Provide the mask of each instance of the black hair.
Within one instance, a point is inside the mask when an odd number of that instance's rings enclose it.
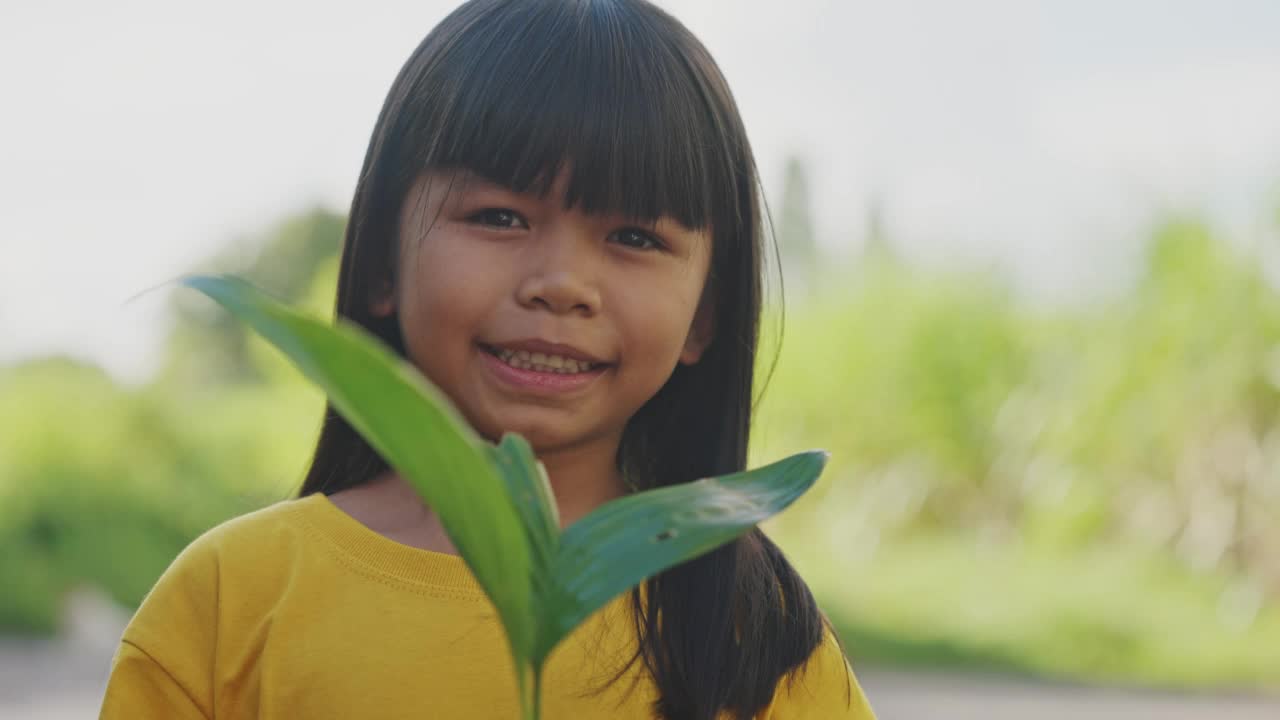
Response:
[[[561,169],[568,173],[565,204],[644,220],[668,215],[690,228],[711,229],[712,257],[707,281],[715,332],[699,363],[678,366],[664,386],[629,421],[620,444],[617,461],[629,483],[642,490],[742,470],[746,465],[762,297],[763,222],[755,163],[736,104],[718,67],[700,42],[674,18],[644,0],[472,0],[451,13],[425,38],[397,75],[377,121],[354,196],[343,248],[336,313],[374,333],[403,356],[405,352],[396,316],[374,317],[371,301],[395,282],[399,212],[414,181],[430,168],[463,168],[520,192],[544,192]],[[666,720],[710,720],[720,713],[751,718],[771,701],[779,681],[804,664],[831,628],[808,588],[777,546],[757,528],[738,540],[650,579],[630,593],[637,651],[611,681],[616,681],[637,661],[643,661],[659,692],[653,711]],[[330,405],[300,495],[334,492],[367,482],[389,466]]]

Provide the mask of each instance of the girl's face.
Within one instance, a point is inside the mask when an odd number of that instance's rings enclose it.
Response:
[[[601,441],[617,443],[629,418],[662,387],[679,362],[696,363],[711,338],[712,317],[702,298],[710,260],[710,233],[691,230],[668,218],[646,226],[620,217],[584,214],[577,208],[563,209],[564,173],[545,196],[517,193],[467,173],[432,172],[421,177],[407,195],[400,218],[397,287],[373,305],[376,316],[397,311],[408,358],[448,396],[478,432],[493,442],[506,430],[523,434],[540,454]]]

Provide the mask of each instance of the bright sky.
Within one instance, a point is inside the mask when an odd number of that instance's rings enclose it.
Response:
[[[666,0],[661,3],[704,39],[735,90],[771,196],[776,204],[786,154],[798,153],[809,160],[817,233],[832,251],[855,249],[862,240],[869,206],[879,202],[891,235],[911,257],[927,262],[990,261],[1007,268],[1032,297],[1075,297],[1119,286],[1130,271],[1141,228],[1164,208],[1201,209],[1243,243],[1266,242],[1280,203],[1280,2],[1257,0],[868,1],[838,0]],[[5,0],[0,12],[0,364],[46,353],[67,353],[101,363],[123,381],[145,378],[167,326],[164,290],[125,305],[132,295],[182,274],[227,241],[255,234],[285,215],[318,202],[345,211],[383,94],[408,54],[454,2],[394,0],[184,3],[156,0]]]

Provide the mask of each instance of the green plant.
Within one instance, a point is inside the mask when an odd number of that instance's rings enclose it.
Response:
[[[650,576],[721,546],[789,505],[813,484],[826,462],[825,452],[805,452],[758,469],[634,494],[603,505],[562,532],[549,480],[525,439],[507,433],[495,447],[476,435],[444,396],[414,368],[360,328],[347,323],[325,324],[276,302],[242,280],[228,276],[190,276],[183,283],[211,297],[285,353],[308,378],[320,386],[357,431],[407,479],[438,516],[454,544],[499,613],[514,662],[524,718],[539,718],[541,670],[552,649],[597,609]]]

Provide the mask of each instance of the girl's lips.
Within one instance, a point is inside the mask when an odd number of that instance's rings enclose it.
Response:
[[[557,394],[581,389],[592,383],[607,370],[609,366],[600,366],[588,371],[570,374],[549,373],[517,368],[513,367],[491,353],[482,349],[478,351],[482,361],[492,374],[505,384],[527,391],[532,391],[544,394]]]

